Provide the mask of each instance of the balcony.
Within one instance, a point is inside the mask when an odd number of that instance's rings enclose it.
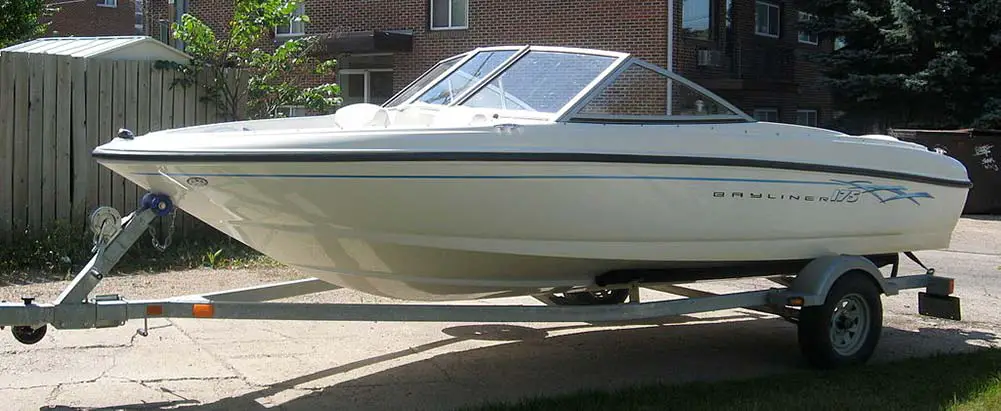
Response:
[[[708,88],[714,90],[750,90],[795,91],[797,87],[795,76],[796,55],[794,48],[778,46],[746,46],[735,45],[731,51],[717,51],[714,58],[704,54],[698,58],[699,67],[692,77]],[[706,70],[707,66],[716,69]]]

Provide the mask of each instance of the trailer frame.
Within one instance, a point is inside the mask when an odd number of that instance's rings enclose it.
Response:
[[[94,255],[52,303],[36,303],[32,297],[22,297],[22,302],[0,302],[0,328],[11,326],[16,340],[32,345],[44,338],[48,326],[64,330],[122,327],[129,320],[144,320],[144,325],[137,333],[148,336],[148,320],[152,318],[180,318],[266,320],[447,322],[564,322],[619,323],[730,309],[745,308],[777,315],[798,324],[801,350],[814,366],[827,368],[867,361],[874,348],[882,326],[880,294],[897,295],[901,290],[925,288],[918,294],[919,314],[961,321],[959,298],[954,296],[954,279],[936,275],[932,268],[920,274],[898,276],[895,261],[891,277],[884,277],[872,261],[862,256],[828,256],[815,259],[796,275],[770,277],[781,287],[725,294],[715,294],[667,283],[636,283],[614,286],[627,289],[629,302],[617,304],[567,305],[549,295],[533,296],[544,305],[371,304],[268,302],[275,300],[333,290],[341,287],[313,278],[214,292],[158,299],[128,300],[117,294],[89,296],[97,285],[157,218],[172,214],[175,210],[170,198],[161,194],[148,193],[143,197],[139,208],[124,218],[110,207],[99,207],[91,216],[91,228],[94,233]],[[835,352],[834,330],[839,323],[852,327],[851,312],[837,314],[853,301],[859,307],[865,306],[865,314],[854,314],[855,325],[868,324],[863,337],[866,345],[849,354]],[[643,302],[638,298],[641,287],[686,297],[674,300]]]

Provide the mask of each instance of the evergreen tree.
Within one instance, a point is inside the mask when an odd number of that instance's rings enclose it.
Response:
[[[812,0],[802,7],[817,16],[816,20],[803,23],[803,27],[828,36],[842,36],[847,44],[830,55],[816,56],[834,95],[836,105],[847,113],[844,120],[857,124],[876,125],[881,129],[892,127],[956,128],[965,127],[1001,128],[1001,0],[958,1],[954,0]]]

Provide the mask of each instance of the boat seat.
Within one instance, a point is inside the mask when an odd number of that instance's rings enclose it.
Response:
[[[492,124],[492,122],[482,110],[468,107],[458,106],[443,108],[432,119],[430,126],[443,128],[477,126],[483,126]]]
[[[338,109],[334,114],[334,123],[340,128],[344,130],[375,128],[385,128],[389,126],[389,114],[385,109],[378,105],[367,103],[356,103]]]
[[[412,106],[408,107],[405,107],[396,112],[392,119],[391,124],[394,127],[404,128],[421,127],[426,127],[430,125],[433,119],[434,113],[428,111],[416,106]]]

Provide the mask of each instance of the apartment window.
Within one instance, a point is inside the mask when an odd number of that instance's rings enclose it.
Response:
[[[97,6],[104,7],[117,7],[117,0],[97,0]]]
[[[798,41],[801,43],[816,45],[819,43],[819,35],[814,32],[802,30],[798,30]],[[812,20],[817,18],[813,15],[808,13],[800,12],[798,14],[798,18],[800,22]]]
[[[431,0],[431,29],[463,29],[468,27],[468,0]]]
[[[781,18],[780,6],[772,3],[756,1],[755,26],[755,33],[759,35],[778,38],[780,34]]]
[[[778,109],[772,108],[758,108],[753,110],[753,116],[756,120],[760,121],[771,122],[779,122],[779,114]]]
[[[135,8],[135,19],[134,26],[136,34],[145,34],[144,7],[144,0],[134,0]]]
[[[289,21],[289,24],[276,27],[276,36],[293,36],[305,34],[305,24],[301,17],[305,14],[304,5],[301,1]]]
[[[818,126],[818,110],[797,110],[797,117],[796,124],[814,127]]]
[[[341,95],[344,106],[358,103],[367,103],[381,105],[393,96],[393,69],[340,69],[338,82],[341,87]]]
[[[710,0],[683,0],[683,32],[685,36],[707,40],[710,38],[711,22],[711,6],[712,4]]]

